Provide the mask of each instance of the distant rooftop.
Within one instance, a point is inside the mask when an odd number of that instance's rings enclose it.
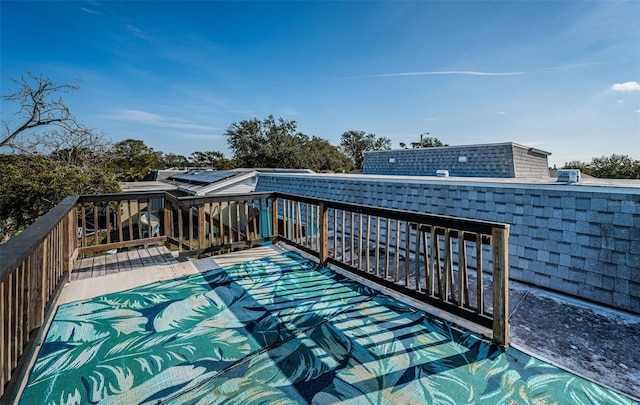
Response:
[[[363,173],[368,174],[426,176],[435,176],[439,173],[446,173],[451,176],[462,177],[521,178],[548,178],[548,156],[552,153],[545,151],[511,142],[501,143],[436,147],[369,151],[364,153]]]
[[[564,187],[568,189],[575,188],[608,188],[640,189],[640,180],[626,179],[603,179],[584,176],[579,183],[568,184],[557,181],[556,177],[538,178],[499,178],[477,177],[457,177],[453,176],[447,177],[425,176],[392,175],[372,174],[336,174],[314,173],[306,176],[328,177],[350,179],[374,179],[386,182],[438,183],[451,184],[479,184],[494,187],[531,187],[529,186],[557,188]],[[298,176],[298,174],[286,174],[288,175]]]

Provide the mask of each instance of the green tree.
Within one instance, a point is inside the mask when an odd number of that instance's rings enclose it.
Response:
[[[342,133],[341,137],[340,147],[343,152],[352,159],[357,169],[362,171],[363,161],[363,152],[371,150],[386,150],[391,149],[391,140],[385,137],[378,137],[372,133],[367,134],[363,131],[358,131],[353,130]]]
[[[2,119],[2,133],[0,137],[0,147],[13,153],[0,155],[0,166],[2,170],[2,179],[0,187],[0,233],[18,231],[29,225],[68,195],[113,192],[121,191],[113,173],[109,170],[108,157],[112,145],[100,132],[80,124],[72,114],[60,94],[73,92],[79,88],[78,83],[59,85],[46,78],[28,72],[18,80],[11,79],[18,87],[14,93],[2,96],[9,104],[13,103],[15,112],[11,120]]]
[[[591,162],[587,163],[576,160],[564,163],[563,169],[578,169],[583,173],[598,178],[621,179],[640,179],[640,161],[633,159],[626,155],[613,154],[609,156],[594,157]]]
[[[180,167],[185,167],[189,166],[189,159],[183,155],[179,155],[172,153],[168,153],[163,155],[163,164],[165,168]]]
[[[632,158],[626,155],[622,155],[612,154],[610,157],[604,156],[593,158],[589,166],[589,175],[600,178],[631,179],[636,179],[640,178],[640,161],[632,159]]]
[[[112,154],[111,165],[117,173],[117,179],[120,181],[140,181],[144,179],[150,171],[162,167],[162,152],[157,152],[152,148],[144,144],[143,140],[127,139],[115,144]]]
[[[296,148],[306,136],[297,131],[297,123],[293,121],[287,121],[281,118],[276,121],[271,114],[267,119],[261,120],[255,118],[251,120],[245,120],[238,123],[232,123],[225,133],[229,145],[234,154],[233,158],[237,167],[263,167],[274,168],[278,167],[287,168],[301,167],[300,150]]]
[[[208,167],[213,168],[217,170],[228,170],[233,169],[233,162],[226,158],[224,154],[218,151],[208,151],[204,152],[196,151],[191,154],[190,162],[193,166],[204,167]]]
[[[562,168],[565,169],[579,169],[582,173],[589,174],[590,169],[588,163],[576,160],[574,160],[569,162],[565,162],[565,163]]]
[[[303,133],[297,131],[297,123],[293,121],[288,121],[281,118],[277,120],[271,115],[262,121],[256,118],[232,124],[226,131],[230,148],[234,154],[233,159],[237,167],[294,168],[305,168],[317,171],[334,171],[340,169],[348,170],[352,165],[348,157],[343,154],[338,148],[330,144],[327,140],[314,136],[310,137]]]
[[[4,228],[4,232],[10,234],[23,229],[33,223],[42,215],[54,207],[64,198],[70,195],[117,192],[121,191],[118,183],[109,179],[96,177],[98,174],[89,175],[82,172],[78,167],[66,166],[48,156],[24,154],[0,154],[0,165],[3,169],[3,180],[0,184],[0,227]]]
[[[325,139],[314,136],[306,143],[306,151],[304,155],[307,159],[306,168],[319,172],[326,171],[350,171],[353,167],[353,163],[350,158],[343,153],[336,147],[332,145]]]
[[[411,142],[410,144],[412,148],[418,148],[439,147],[448,146],[450,145],[444,143],[437,138],[433,137],[424,137],[426,138],[421,138],[421,142]]]

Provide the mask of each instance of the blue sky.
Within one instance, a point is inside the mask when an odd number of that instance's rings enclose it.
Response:
[[[64,97],[76,116],[88,126],[102,130],[111,140],[141,139],[154,149],[188,156],[195,151],[219,150],[230,156],[224,132],[231,123],[271,115],[297,121],[300,132],[321,137],[337,145],[343,131],[360,130],[391,138],[394,146],[418,140],[422,132],[453,145],[512,141],[550,151],[550,165],[615,153],[640,157],[640,1],[589,1],[433,2],[429,1],[377,2],[161,2],[1,1],[1,37],[2,95],[14,89],[5,76],[18,77],[28,70],[61,83],[81,79],[79,92]],[[12,119],[13,106],[2,103],[2,119]]]

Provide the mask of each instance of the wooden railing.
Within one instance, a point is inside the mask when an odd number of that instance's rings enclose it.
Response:
[[[102,253],[110,250],[126,248],[155,243],[164,243],[167,239],[165,235],[161,234],[161,220],[164,210],[165,192],[153,192],[151,193],[137,193],[94,195],[85,195],[78,197],[77,209],[78,215],[77,226],[78,254]]]
[[[33,350],[36,333],[49,317],[58,292],[69,277],[75,258],[79,255],[91,255],[155,243],[163,243],[183,256],[201,256],[254,246],[269,241],[283,241],[318,257],[321,263],[335,266],[383,286],[492,329],[494,341],[501,345],[508,345],[508,225],[503,224],[336,202],[280,193],[271,193],[201,197],[175,197],[168,193],[147,193],[116,194],[69,197],[19,235],[0,247],[0,395],[4,392],[18,366],[24,352]]]
[[[181,256],[206,255],[241,248],[255,246],[266,241],[272,241],[275,236],[273,224],[273,214],[271,193],[200,197],[188,197],[176,198],[168,193],[165,200],[164,221],[163,233],[168,247],[176,246]]]
[[[493,330],[493,340],[500,345],[508,345],[508,242],[509,226],[505,224],[395,210],[275,193],[279,215],[283,220],[280,231],[280,236],[311,254],[318,256],[321,262],[334,265],[376,283]]]
[[[9,381],[16,381],[12,376],[17,367],[28,357],[22,354],[33,349],[34,334],[51,314],[56,297],[71,271],[76,252],[76,204],[79,197],[68,197],[32,225],[0,247],[0,394],[3,393]]]

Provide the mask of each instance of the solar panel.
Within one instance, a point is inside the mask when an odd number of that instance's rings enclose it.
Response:
[[[183,174],[176,175],[171,177],[171,179],[186,182],[202,184],[209,184],[234,176],[239,172],[233,171],[197,171]]]

